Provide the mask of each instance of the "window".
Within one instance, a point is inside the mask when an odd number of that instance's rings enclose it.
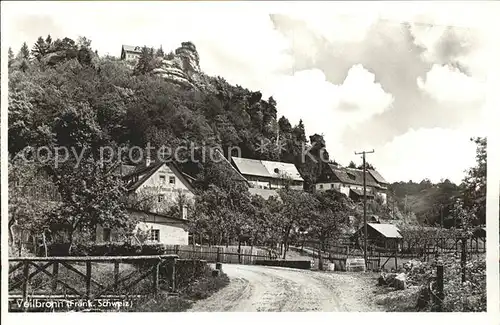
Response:
[[[103,228],[103,241],[105,242],[109,242],[111,237],[111,229],[109,228]]]
[[[175,183],[175,177],[174,176],[170,176],[169,179],[169,184],[170,184],[174,185]]]
[[[323,184],[320,184],[319,187],[321,189],[323,189]]]
[[[161,185],[162,184],[166,184],[166,177],[165,175],[160,175],[159,177]]]
[[[334,188],[334,184],[331,184],[331,188]]]
[[[187,219],[187,216],[188,210],[186,205],[185,204],[182,208],[182,219]]]
[[[355,180],[356,178],[356,176],[354,174],[347,172],[348,177],[352,180]]]
[[[158,229],[151,229],[150,232],[150,236],[149,236],[151,241],[159,241],[160,234],[160,230]]]
[[[164,194],[160,194],[159,196],[158,194],[158,202],[161,202],[165,200],[165,195]]]

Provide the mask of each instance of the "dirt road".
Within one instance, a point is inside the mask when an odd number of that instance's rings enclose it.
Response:
[[[372,293],[374,280],[365,274],[357,273],[329,273],[273,267],[223,264],[223,270],[231,280],[230,284],[207,299],[199,301],[188,311],[325,311],[380,311],[379,307],[373,302]]]

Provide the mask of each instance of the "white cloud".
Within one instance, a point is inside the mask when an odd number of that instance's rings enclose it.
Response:
[[[485,93],[485,84],[477,79],[467,76],[458,69],[447,65],[442,65],[434,64],[431,69],[426,75],[425,80],[421,77],[417,78],[417,84],[419,88],[440,102],[458,102],[456,103],[472,102],[484,99]]]
[[[355,65],[348,71],[347,76],[342,84],[336,85],[327,81],[323,72],[317,69],[299,71],[292,76],[286,76],[276,79],[272,90],[278,105],[278,116],[285,115],[295,125],[302,118],[308,135],[315,133],[324,134],[329,152],[337,159],[343,160],[352,155],[352,153],[344,154],[344,148],[340,140],[342,134],[346,127],[358,124],[390,108],[393,100],[392,95],[385,92],[379,83],[375,83],[375,76],[360,65]]]
[[[389,181],[407,181],[411,179],[415,182],[427,178],[434,182],[447,178],[456,183],[460,183],[464,175],[463,171],[475,165],[475,153],[476,147],[474,143],[470,141],[468,134],[462,131],[436,128],[428,129],[411,130],[404,134],[395,138],[390,142],[380,148],[370,157],[373,163]]]

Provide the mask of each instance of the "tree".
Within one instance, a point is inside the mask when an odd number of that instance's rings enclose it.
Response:
[[[142,49],[141,53],[136,66],[135,65],[134,72],[136,74],[145,74],[153,70],[154,68],[154,60],[153,49],[150,49],[145,46]]]
[[[478,221],[482,224],[486,224],[486,187],[487,155],[486,149],[487,145],[487,141],[486,138],[472,138],[471,140],[477,145],[476,154],[476,165],[468,170],[462,184],[463,192],[463,203],[466,208],[471,209],[477,209]]]
[[[282,243],[283,247],[283,259],[285,259],[289,243],[290,236],[294,231],[300,227],[307,228],[310,223],[310,213],[315,210],[316,203],[312,195],[306,192],[287,189],[280,189],[279,194],[283,203],[280,213],[280,224],[282,229],[283,239]]]
[[[30,56],[30,52],[27,44],[24,42],[22,46],[18,55],[21,59],[29,60]]]
[[[372,169],[370,170],[375,170],[375,169],[369,162],[365,162],[366,166],[366,167],[367,170]],[[358,169],[363,170],[363,166],[361,163],[359,166],[355,167],[354,168]]]
[[[165,55],[161,45],[160,46],[158,50],[157,49],[156,56],[162,58],[165,56],[163,55]]]
[[[32,51],[32,55],[37,59],[40,61],[42,57],[46,54],[48,50],[48,46],[44,39],[41,37],[39,37],[33,47]]]
[[[49,48],[52,44],[52,39],[50,34],[49,34],[46,39],[45,42]]]
[[[343,231],[346,224],[347,224],[349,212],[352,212],[352,208],[349,205],[346,197],[334,191],[323,191],[314,194],[314,198],[317,202],[315,210],[311,211],[312,215],[310,225],[310,235],[316,236],[320,243],[320,268],[321,270],[323,265],[322,252],[325,250],[327,242],[335,236],[337,236]]]
[[[66,234],[66,240],[68,244],[68,253],[70,255],[74,241],[76,232],[92,232],[98,225],[115,229],[123,229],[127,233],[131,233],[137,222],[129,217],[125,212],[125,204],[123,199],[126,191],[120,178],[108,172],[107,168],[89,157],[77,162],[74,158],[51,170],[51,175],[61,197],[62,204],[48,217],[52,232],[62,232]]]
[[[306,140],[305,129],[302,119],[301,118],[298,125],[297,125],[292,129],[292,133],[294,137],[295,141],[299,142],[300,143],[306,143],[307,139]]]
[[[92,41],[89,39],[85,37],[79,36],[77,41],[77,45],[80,49],[83,48],[87,49],[91,49],[91,45]]]
[[[350,168],[357,168],[355,163],[352,161],[351,161],[347,167]]]
[[[49,229],[49,225],[47,217],[58,205],[56,200],[57,196],[52,196],[55,192],[55,188],[48,178],[43,177],[43,171],[40,164],[29,162],[21,157],[9,157],[8,179],[9,187],[9,209],[8,222],[9,246],[14,251],[18,250],[22,251],[21,235],[26,232],[33,235],[33,237],[44,236]]]
[[[8,67],[10,68],[13,62],[14,58],[14,54],[11,47],[9,47],[8,50]]]

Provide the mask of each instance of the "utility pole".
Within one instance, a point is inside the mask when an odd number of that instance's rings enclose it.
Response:
[[[443,228],[444,220],[443,211],[443,207],[442,203],[440,207],[441,217],[441,228]]]
[[[364,232],[364,255],[365,265],[366,269],[368,267],[367,252],[367,223],[366,206],[367,202],[366,189],[366,161],[365,157],[367,153],[374,153],[374,150],[369,151],[355,152],[356,155],[362,155],[363,161],[363,190],[364,202],[363,206]]]

